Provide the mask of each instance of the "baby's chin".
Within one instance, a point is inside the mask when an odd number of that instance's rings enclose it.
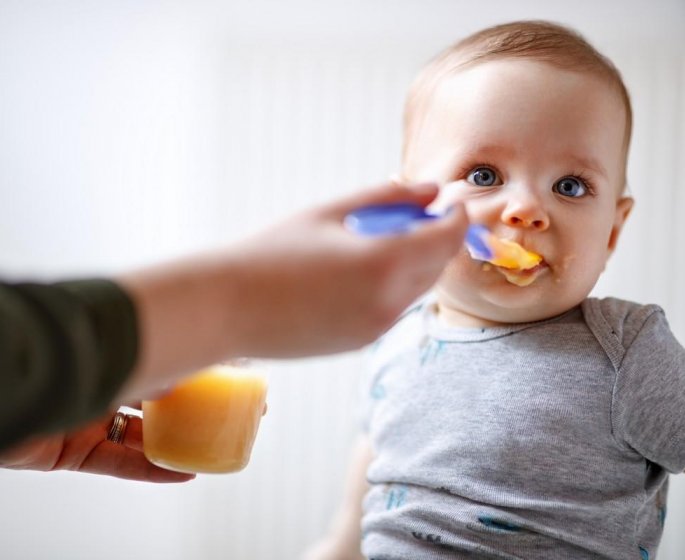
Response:
[[[513,295],[506,290],[493,293],[482,294],[466,299],[458,295],[453,291],[438,287],[436,290],[439,314],[442,320],[451,326],[472,327],[485,327],[503,325],[515,323],[527,323],[546,319],[559,314],[566,310],[551,306],[540,293],[529,290]],[[512,291],[519,288],[511,284]]]
[[[582,274],[574,274],[567,270],[560,271],[545,264],[525,272],[511,272],[491,264],[474,261],[467,255],[460,255],[449,264],[436,286],[439,306],[443,311],[442,316],[452,318],[460,323],[454,325],[481,327],[491,325],[534,322],[560,315],[575,307],[589,295],[599,274],[594,276],[586,271]]]

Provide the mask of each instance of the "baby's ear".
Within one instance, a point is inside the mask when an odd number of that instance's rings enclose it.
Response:
[[[614,251],[623,227],[634,206],[634,199],[630,197],[623,197],[617,200],[614,220],[608,244],[608,249],[611,254]]]

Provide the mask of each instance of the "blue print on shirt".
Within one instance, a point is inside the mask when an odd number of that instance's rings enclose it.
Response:
[[[436,340],[431,338],[427,342],[421,349],[420,362],[422,366],[431,361],[435,360],[442,350],[445,344],[445,342],[441,340]]]
[[[521,527],[517,525],[511,523],[507,521],[501,520],[496,519],[490,516],[479,516],[478,521],[487,527],[500,531],[505,532],[517,532],[521,531]]]
[[[388,499],[386,505],[386,510],[389,510],[399,508],[404,503],[407,493],[407,487],[403,486],[398,486],[391,489],[388,495]]]
[[[384,376],[389,370],[392,367],[393,363],[390,363],[381,368],[375,376],[371,385],[370,391],[370,395],[373,400],[377,400],[385,398],[386,394],[386,390],[382,382]]]
[[[384,386],[379,383],[375,383],[371,388],[370,395],[372,399],[377,400],[384,398],[386,394]]]

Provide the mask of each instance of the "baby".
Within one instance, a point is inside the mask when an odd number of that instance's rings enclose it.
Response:
[[[534,268],[506,268],[474,260],[465,249],[447,267],[431,295],[409,310],[371,350],[364,434],[355,453],[345,501],[329,536],[308,557],[320,559],[367,558],[375,560],[470,559],[647,559],[655,557],[664,522],[668,475],[685,469],[685,352],[670,331],[662,310],[658,306],[588,297],[616,245],[634,201],[625,195],[627,155],[631,132],[631,106],[626,89],[615,66],[572,30],[546,22],[520,22],[492,27],[468,37],[442,53],[423,70],[411,88],[406,107],[403,176],[408,181],[436,181],[444,186],[436,203],[440,208],[462,200],[472,221],[542,257]]]

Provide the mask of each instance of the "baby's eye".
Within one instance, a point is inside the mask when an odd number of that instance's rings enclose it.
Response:
[[[553,185],[553,191],[561,195],[569,197],[581,197],[588,194],[588,188],[582,180],[572,176],[568,176],[560,179]]]
[[[467,181],[477,186],[489,187],[500,183],[496,172],[492,169],[488,167],[477,167],[468,174]]]

